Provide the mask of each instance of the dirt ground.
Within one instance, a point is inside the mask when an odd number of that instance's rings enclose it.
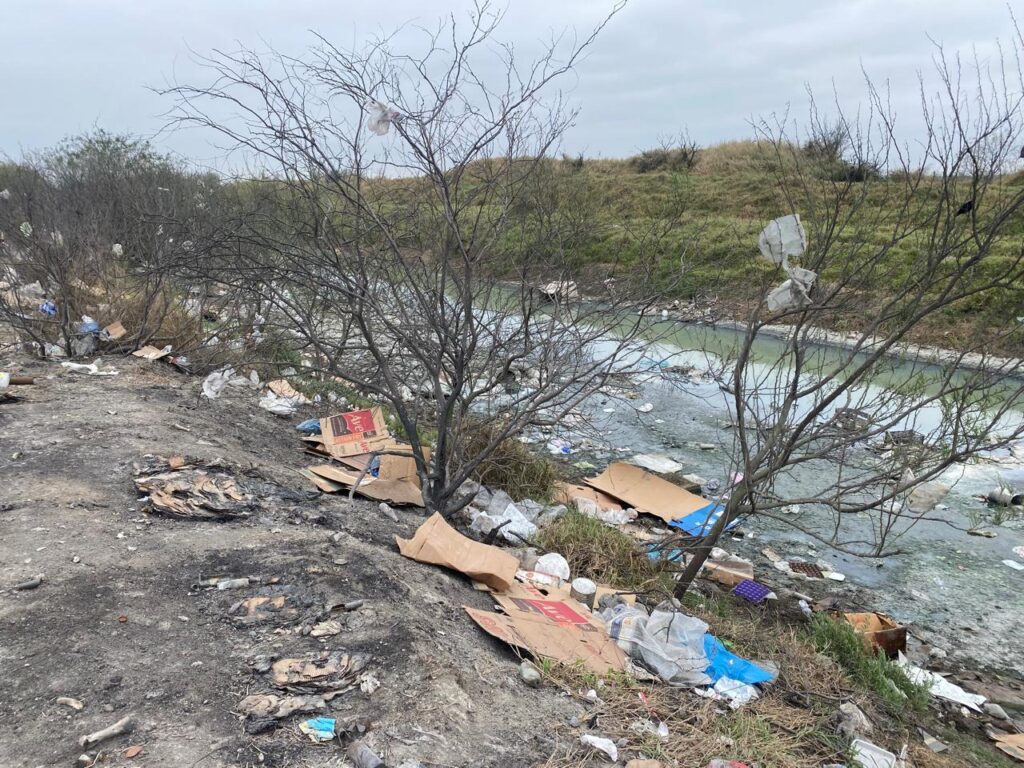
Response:
[[[68,373],[57,364],[0,358],[0,367],[40,377],[36,386],[12,388],[20,400],[0,404],[0,649],[5,679],[0,704],[0,767],[73,766],[80,752],[79,737],[134,714],[135,732],[103,743],[99,767],[342,766],[342,746],[313,744],[296,726],[307,715],[293,715],[271,732],[248,735],[235,706],[245,695],[273,689],[248,663],[256,656],[299,656],[328,648],[372,654],[368,669],[382,684],[371,695],[357,689],[332,700],[332,716],[346,722],[371,724],[364,738],[395,767],[408,759],[429,766],[531,766],[543,761],[554,749],[553,728],[582,713],[580,706],[551,688],[531,690],[518,680],[514,653],[477,629],[461,606],[490,607],[490,601],[458,575],[400,557],[393,536],[410,536],[424,518],[419,511],[400,511],[397,525],[370,504],[314,495],[294,470],[307,465],[292,425],[257,408],[254,390],[234,390],[215,402],[199,397],[199,382],[162,363],[110,357],[103,364],[120,370],[120,376],[97,377]],[[261,508],[244,521],[196,522],[144,514],[132,481],[132,464],[146,454],[185,454],[237,464],[244,482],[261,489]],[[343,615],[344,631],[333,637],[302,636],[295,626],[237,626],[227,614],[231,605],[256,589],[217,591],[192,587],[203,578],[231,575],[276,578],[318,605],[330,597],[366,600],[361,609]],[[36,590],[14,591],[10,587],[41,573],[45,580]],[[83,701],[81,712],[56,703],[59,696]],[[143,752],[130,760],[123,753],[129,745],[143,745]]]

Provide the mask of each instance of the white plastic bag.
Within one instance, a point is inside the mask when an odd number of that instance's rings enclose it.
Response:
[[[381,102],[374,100],[369,100],[366,105],[368,113],[368,127],[370,131],[379,136],[387,135],[392,121],[398,114],[390,110]]]
[[[537,559],[534,570],[543,573],[560,578],[563,581],[568,581],[570,577],[570,568],[566,559],[560,553],[547,553]]]
[[[268,390],[261,397],[258,402],[259,407],[272,413],[279,416],[291,416],[297,411],[299,404],[295,398],[281,397],[272,391]]]
[[[798,214],[778,218],[770,222],[761,232],[759,238],[759,249],[764,259],[777,266],[785,266],[789,256],[800,256],[806,248],[806,235]]]
[[[204,396],[210,399],[215,399],[219,397],[224,388],[234,375],[234,369],[229,367],[220,371],[215,371],[207,376],[202,385],[202,391]]]
[[[581,743],[585,746],[589,746],[604,753],[612,762],[616,762],[618,755],[616,744],[608,738],[600,737],[589,734],[582,734],[580,738]]]
[[[704,652],[704,638],[708,625],[700,619],[674,611],[655,610],[649,617],[638,608],[620,605],[600,613],[608,625],[608,633],[632,658],[643,663],[667,683],[678,686],[689,687],[709,685],[712,679],[704,672],[710,663]]]

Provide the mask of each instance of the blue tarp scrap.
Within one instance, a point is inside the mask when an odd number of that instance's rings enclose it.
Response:
[[[710,662],[705,673],[711,678],[713,683],[724,677],[751,685],[770,682],[774,679],[773,675],[750,661],[731,653],[718,639],[708,632],[704,636],[704,652]]]
[[[725,511],[725,507],[721,503],[713,502],[706,506],[681,518],[671,521],[668,526],[682,530],[692,536],[703,536],[715,523]],[[726,530],[731,530],[739,521],[734,520],[726,526]]]

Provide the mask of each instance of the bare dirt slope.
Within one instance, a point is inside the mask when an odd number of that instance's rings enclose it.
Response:
[[[266,678],[248,664],[257,655],[298,656],[327,648],[372,654],[368,669],[382,684],[372,695],[356,689],[333,700],[333,717],[372,724],[366,739],[394,766],[415,759],[427,766],[529,766],[541,761],[553,750],[552,727],[580,712],[576,704],[552,691],[530,689],[517,680],[515,656],[474,627],[460,606],[488,607],[489,600],[457,575],[401,558],[393,542],[394,534],[410,535],[422,520],[422,513],[400,510],[397,525],[369,504],[309,495],[309,485],[293,471],[307,464],[289,420],[280,420],[256,408],[256,392],[238,390],[213,402],[198,397],[199,383],[162,364],[113,357],[103,361],[122,373],[107,379],[66,373],[56,364],[7,359],[0,366],[43,377],[37,386],[16,388],[21,401],[0,404],[0,652],[4,672],[0,711],[0,767],[71,766],[81,752],[77,738],[134,713],[136,732],[101,744],[103,766],[342,766],[341,744],[314,745],[296,729],[304,715],[292,716],[273,731],[247,734],[235,706],[247,694],[271,690]],[[197,522],[144,514],[132,481],[132,463],[151,453],[219,458],[240,468],[238,478],[260,496],[260,508],[244,521]],[[303,636],[296,626],[238,626],[227,616],[230,606],[256,588],[225,591],[192,588],[200,579],[223,575],[275,577],[317,607],[330,597],[366,600],[362,609],[342,615],[343,631],[334,637]],[[10,586],[43,573],[41,587],[15,592]],[[80,713],[55,701],[64,695],[85,702]],[[122,754],[128,745],[144,745],[144,752],[131,760]]]

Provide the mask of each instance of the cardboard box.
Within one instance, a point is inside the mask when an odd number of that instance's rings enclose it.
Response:
[[[459,533],[446,523],[440,513],[435,513],[418,528],[412,539],[407,540],[396,536],[396,542],[402,555],[421,562],[439,565],[459,571],[473,579],[483,583],[496,590],[504,590],[513,584],[519,564],[518,559],[503,549],[473,541]]]
[[[640,512],[656,516],[668,523],[708,507],[711,502],[635,465],[619,462],[611,463],[598,477],[586,480],[587,485],[619,500]]]
[[[322,444],[331,456],[339,458],[372,452],[379,449],[391,438],[380,407],[374,408],[348,412],[321,419]]]
[[[875,612],[867,613],[857,613],[833,612],[833,617],[852,626],[856,633],[863,636],[866,646],[870,649],[882,650],[889,658],[895,658],[902,651],[906,650],[907,629],[885,614]]]

